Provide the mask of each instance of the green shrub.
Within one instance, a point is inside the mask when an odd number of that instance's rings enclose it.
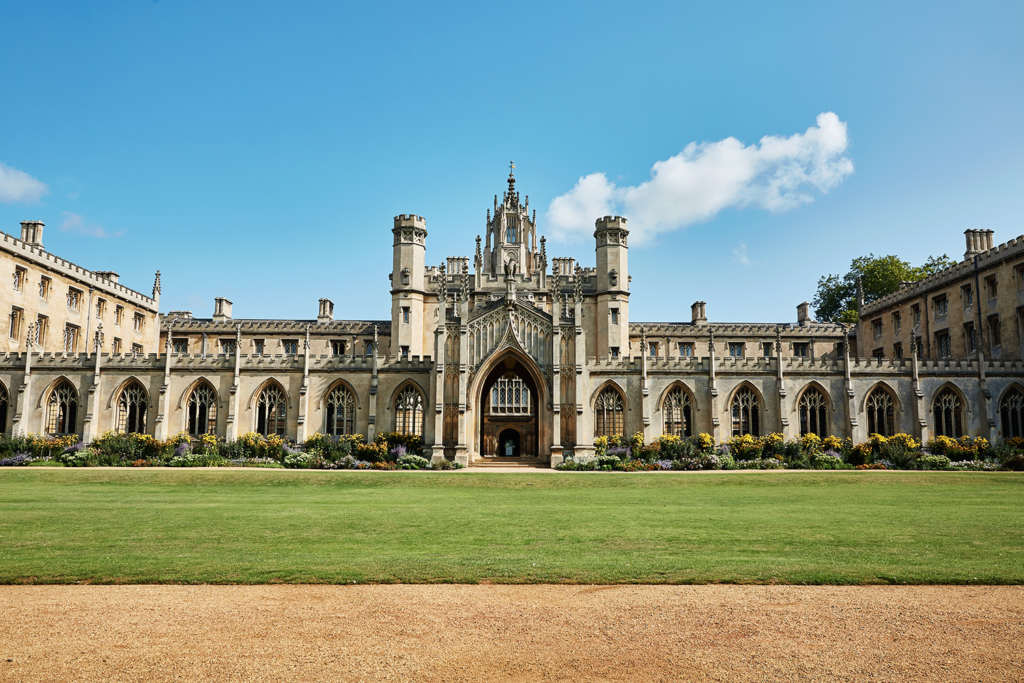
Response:
[[[613,467],[622,463],[622,461],[617,455],[599,455],[592,460],[597,468]]]
[[[57,458],[64,466],[76,467],[97,466],[98,462],[96,452],[84,447],[84,444],[78,444],[64,450]]]
[[[738,469],[736,463],[735,459],[730,455],[726,454],[722,454],[718,456],[719,463],[722,470],[733,470]]]
[[[318,467],[321,459],[318,455],[310,453],[304,453],[297,451],[289,451],[284,457],[282,461],[283,465],[287,468],[294,469],[312,469]]]
[[[431,463],[431,469],[436,470],[448,471],[456,469],[456,465],[453,461],[446,459],[439,460],[441,461]]]
[[[918,469],[927,470],[944,470],[949,468],[950,463],[950,459],[943,455],[923,455],[917,459],[917,465]]]
[[[397,458],[397,465],[402,469],[413,469],[417,470],[430,468],[430,462],[425,458],[415,455],[405,455]]]
[[[828,453],[816,453],[810,457],[810,465],[815,469],[842,469],[846,466],[838,456]]]

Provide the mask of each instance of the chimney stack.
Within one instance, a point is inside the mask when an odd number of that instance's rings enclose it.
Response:
[[[810,322],[809,303],[805,301],[797,306],[797,317],[798,323],[802,326],[806,326]]]
[[[119,274],[115,272],[111,271],[96,271],[95,274],[100,277],[108,280],[114,283],[118,283],[119,278]]]
[[[232,313],[232,302],[223,297],[217,297],[215,300],[215,307],[213,316],[213,320],[219,321],[230,320]]]
[[[44,223],[40,221],[21,221],[22,230],[21,235],[21,240],[34,247],[43,248],[42,240]]]
[[[317,323],[327,323],[333,320],[334,303],[330,300],[326,298],[321,298],[319,301],[319,310],[317,318]]]
[[[702,301],[696,301],[691,306],[691,322],[695,325],[700,325],[707,324],[706,309],[706,302]]]
[[[994,246],[993,230],[968,229],[964,231],[965,236],[966,248],[964,260],[968,260],[975,255],[993,248]]]

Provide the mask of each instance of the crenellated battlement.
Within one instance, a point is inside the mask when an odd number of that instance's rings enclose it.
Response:
[[[973,274],[975,267],[974,258],[970,258],[915,282],[902,286],[897,291],[866,304],[861,311],[861,317],[866,317],[906,299],[918,296],[932,289],[939,288]],[[1008,258],[1024,255],[1024,234],[981,252],[976,255],[978,269],[982,270]]]

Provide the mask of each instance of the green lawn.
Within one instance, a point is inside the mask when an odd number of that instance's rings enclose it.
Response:
[[[16,469],[0,470],[0,583],[85,581],[106,583],[421,582],[551,582],[622,583],[761,582],[799,583],[1024,583],[1024,473],[855,472],[508,474],[203,470]]]

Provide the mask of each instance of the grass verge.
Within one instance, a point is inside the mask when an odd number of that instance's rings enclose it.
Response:
[[[485,474],[203,470],[160,471],[128,470],[9,469],[0,471],[0,583],[349,583],[353,582],[658,583],[711,582],[821,584],[915,583],[1024,583],[1024,473],[861,472],[702,474]]]

